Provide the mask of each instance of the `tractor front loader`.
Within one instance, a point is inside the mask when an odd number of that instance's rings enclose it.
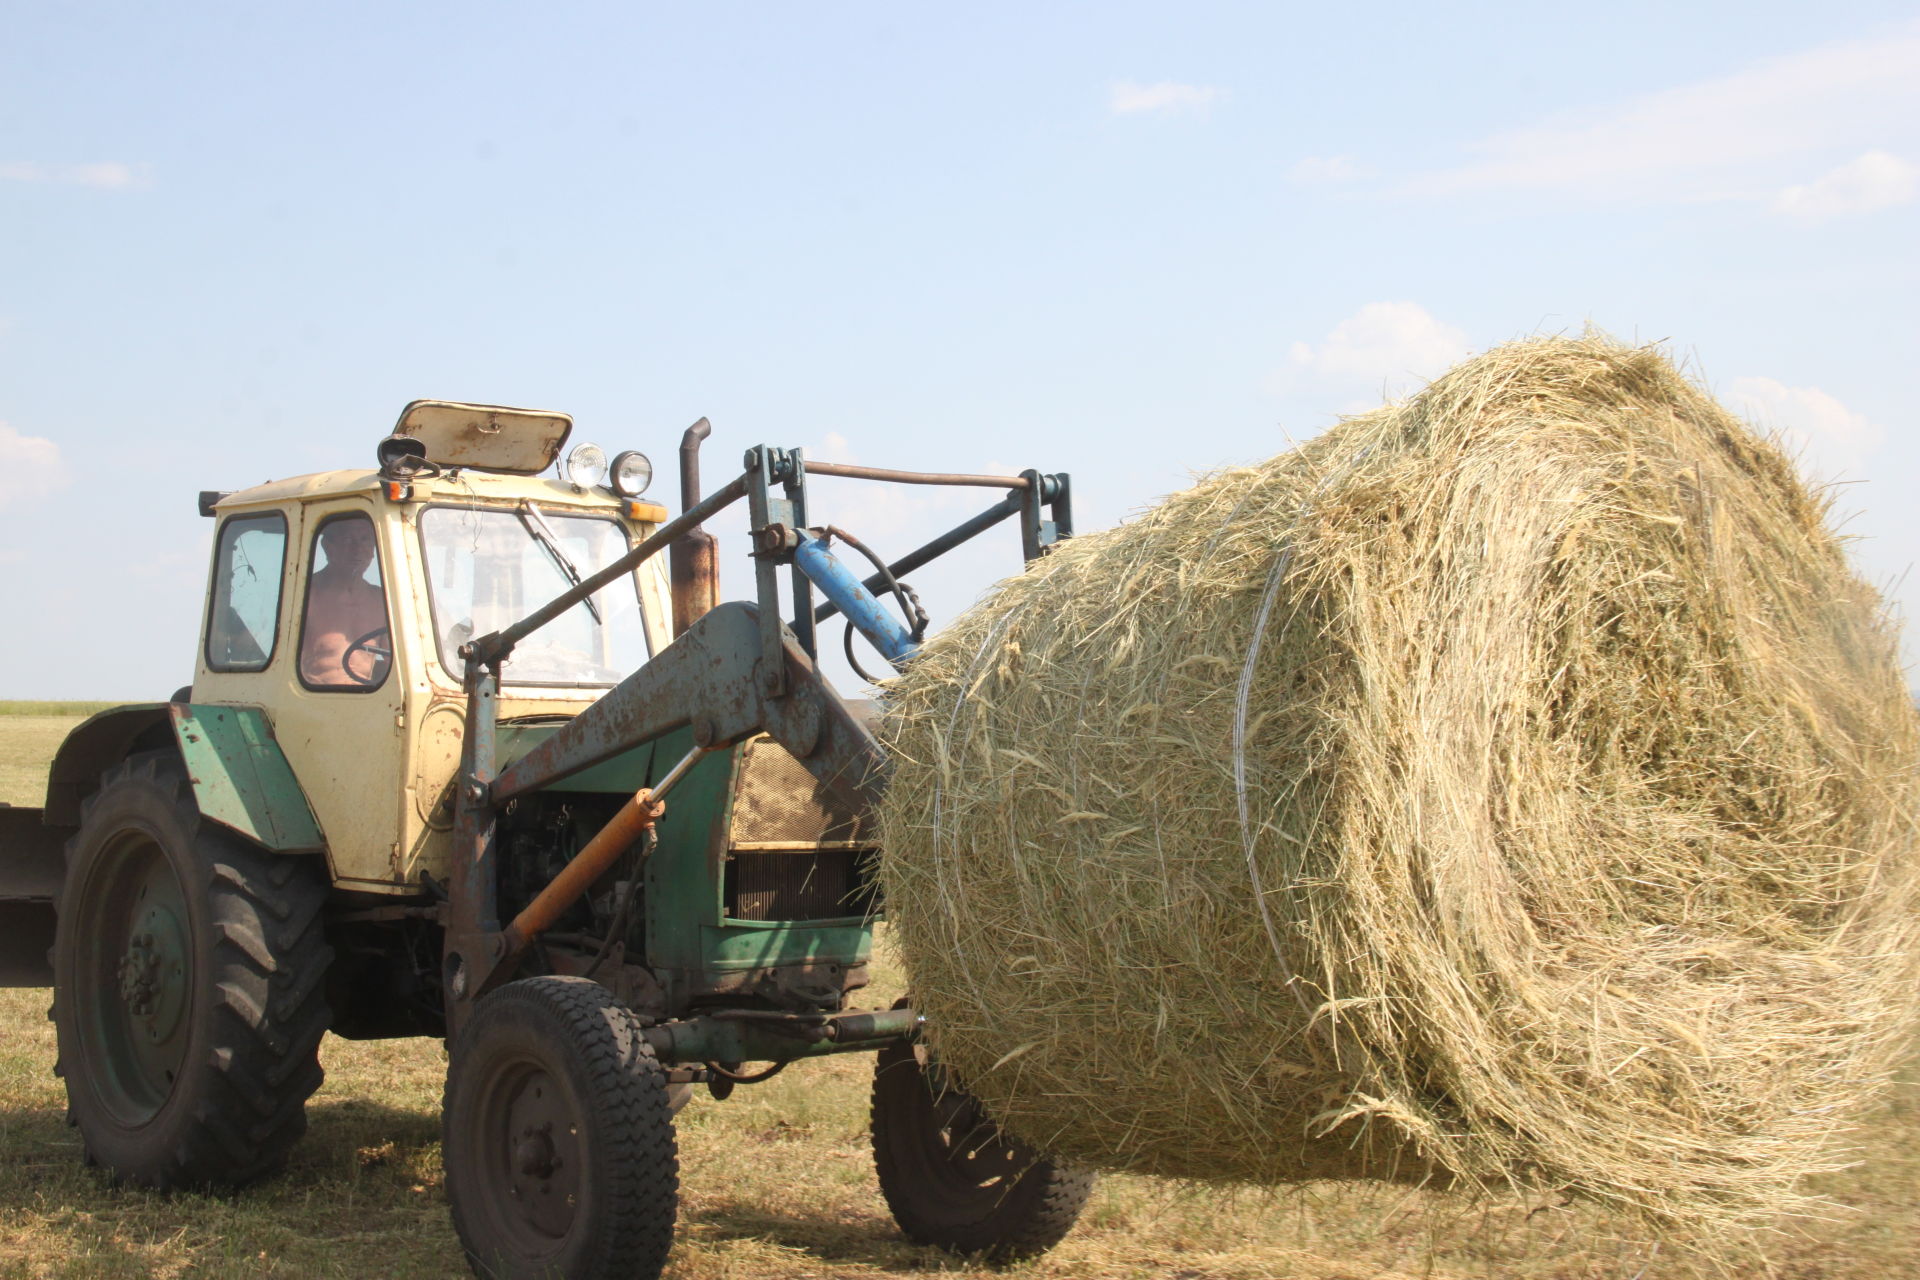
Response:
[[[452,1218],[475,1272],[486,1277],[654,1277],[666,1263],[679,1200],[674,1116],[701,1086],[716,1100],[810,1056],[874,1052],[873,1148],[881,1192],[914,1240],[1001,1262],[1048,1250],[1072,1226],[1092,1182],[1005,1137],[921,1046],[913,1007],[859,1008],[879,913],[871,816],[888,772],[866,705],[843,700],[818,671],[816,635],[836,612],[893,664],[910,659],[927,621],[903,576],[991,526],[1016,519],[1029,560],[1071,533],[1068,477],[927,475],[807,462],[798,450],[749,449],[741,473],[702,498],[697,464],[704,419],[682,439],[682,514],[646,502],[647,459],[580,446],[550,479],[572,426],[565,414],[419,400],[379,445],[377,470],[324,473],[200,498],[218,526],[195,682],[168,702],[116,708],[76,727],[56,756],[43,809],[0,809],[0,982],[53,986],[61,1072],[88,1157],[119,1179],[156,1188],[239,1186],[278,1168],[303,1130],[325,1030],[350,1038],[441,1036],[450,1045],[442,1148]],[[890,482],[992,486],[1005,496],[970,521],[891,564],[807,514],[808,473]],[[709,518],[746,502],[755,599],[720,604]],[[835,540],[872,561],[864,579],[841,564]]]

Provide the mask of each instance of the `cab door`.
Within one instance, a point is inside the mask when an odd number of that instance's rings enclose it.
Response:
[[[389,888],[398,877],[405,796],[404,638],[394,610],[392,559],[384,516],[367,500],[309,504],[302,523],[297,595],[288,602],[292,613],[287,685],[275,719],[276,737],[304,789],[325,836],[333,878],[344,887]]]

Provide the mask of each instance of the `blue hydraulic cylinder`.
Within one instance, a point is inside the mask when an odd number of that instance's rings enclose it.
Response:
[[[917,644],[893,612],[884,606],[831,552],[824,540],[803,534],[794,552],[794,563],[873,645],[880,653],[897,666],[917,650]]]

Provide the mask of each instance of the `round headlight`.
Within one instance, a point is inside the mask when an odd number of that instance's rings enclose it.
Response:
[[[590,443],[583,443],[572,450],[566,459],[565,470],[568,480],[577,487],[586,488],[598,485],[605,479],[608,469],[606,456],[598,446]]]
[[[614,492],[623,498],[636,498],[646,490],[650,483],[653,473],[651,462],[643,453],[631,450],[616,454],[611,465],[610,483]]]

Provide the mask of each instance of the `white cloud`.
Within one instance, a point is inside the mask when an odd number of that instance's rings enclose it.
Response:
[[[1109,109],[1115,114],[1194,112],[1203,114],[1224,92],[1216,87],[1192,85],[1167,81],[1145,84],[1122,80],[1110,86]]]
[[[1792,387],[1765,376],[1733,379],[1722,397],[1728,407],[1765,431],[1776,432],[1806,470],[1819,479],[1860,478],[1866,461],[1886,439],[1883,429],[1830,394],[1815,387]]]
[[[1914,201],[1920,194],[1920,167],[1884,151],[1870,151],[1806,184],[1788,187],[1775,196],[1772,206],[1778,211],[1806,221],[1817,221],[1843,215],[1872,212]]]
[[[1762,61],[1737,72],[1631,98],[1608,106],[1559,114],[1534,125],[1498,134],[1470,145],[1477,158],[1457,167],[1416,177],[1408,186],[1415,193],[1529,189],[1596,199],[1680,201],[1770,199],[1804,157],[1845,152],[1888,139],[1889,134],[1920,135],[1920,23],[1908,23],[1876,37],[1828,44],[1800,53]]]
[[[27,162],[0,163],[0,181],[74,185],[106,190],[119,190],[148,186],[151,180],[151,166],[109,162],[50,165]]]
[[[1310,186],[1325,186],[1345,184],[1373,176],[1375,170],[1347,156],[1336,155],[1327,157],[1313,156],[1304,158],[1293,165],[1288,172],[1288,179],[1297,185]]]
[[[1371,407],[1382,397],[1407,395],[1469,354],[1467,334],[1443,323],[1418,304],[1408,301],[1370,302],[1335,326],[1320,343],[1294,342],[1289,351],[1286,370],[1277,381],[1276,390],[1307,389],[1343,397],[1339,408],[1349,412]]]
[[[0,507],[15,500],[37,497],[67,484],[68,476],[57,444],[45,438],[23,435],[5,423],[0,423]]]

